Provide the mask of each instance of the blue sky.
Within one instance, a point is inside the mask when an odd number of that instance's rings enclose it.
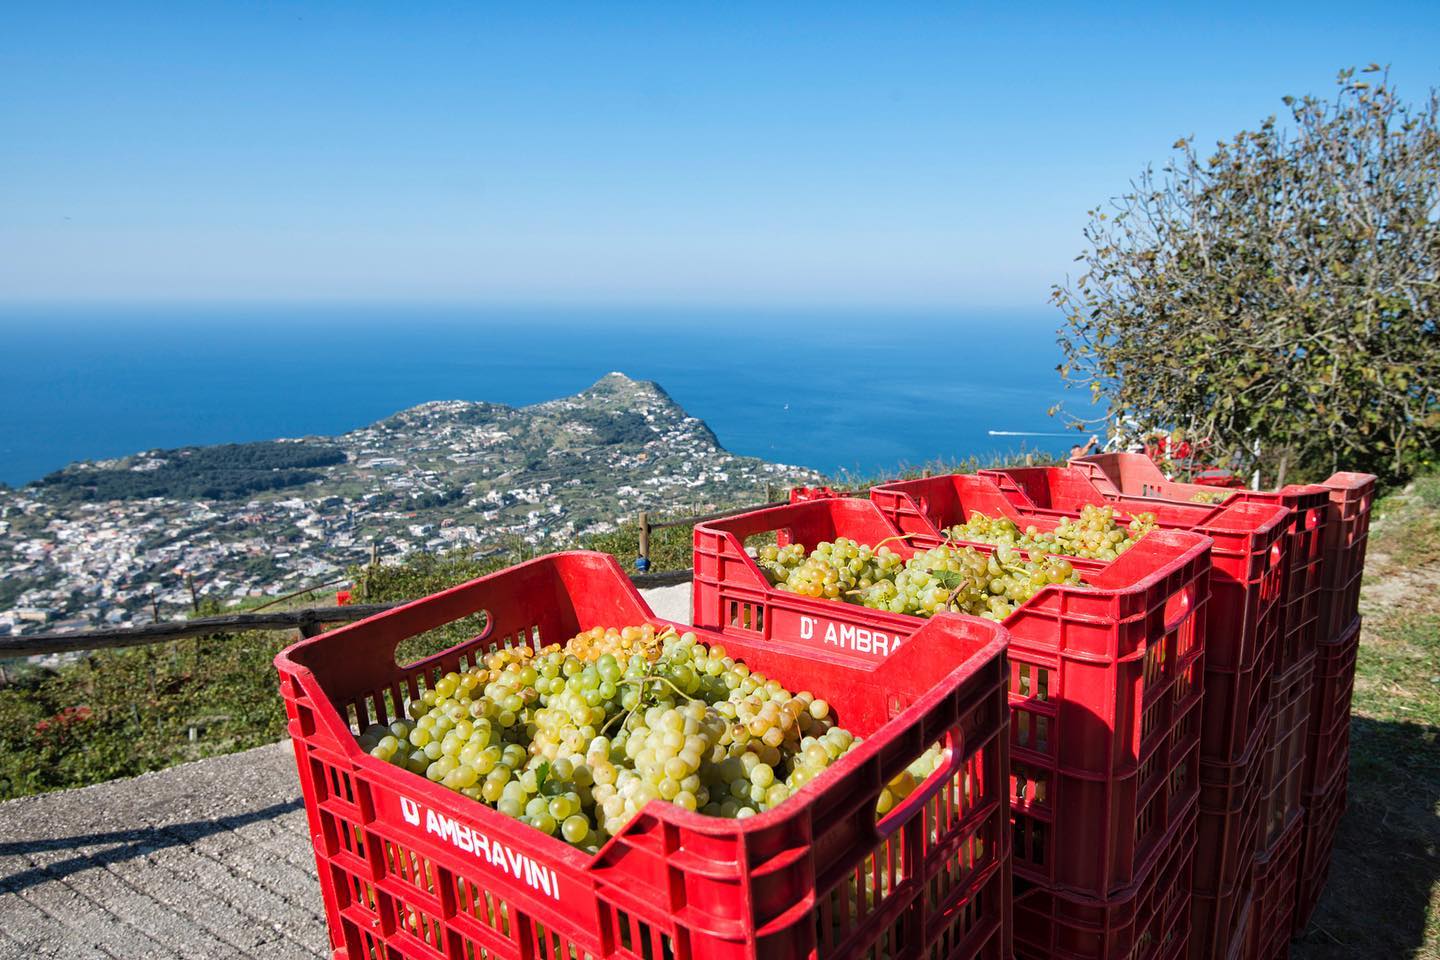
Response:
[[[1329,93],[1337,67],[1380,60],[1415,98],[1440,79],[1440,8],[1433,3],[1204,5],[1169,12],[1164,4],[1077,6],[921,4],[203,3],[9,4],[0,24],[0,301],[338,301],[506,303],[1043,307],[1049,284],[1070,270],[1088,207],[1116,193],[1147,162],[1162,162],[1177,135],[1211,140],[1262,120],[1286,93]]]

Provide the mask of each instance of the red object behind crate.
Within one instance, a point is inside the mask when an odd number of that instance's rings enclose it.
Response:
[[[830,486],[814,487],[790,487],[788,498],[790,503],[803,502],[816,499],[833,498],[839,496]]]
[[[1009,616],[1012,791],[1016,874],[1049,887],[1102,897],[1136,880],[1140,862],[1163,838],[1197,794],[1205,600],[1209,565],[1209,539],[1193,534],[1163,531],[1149,535],[1111,564],[1078,561],[1090,587],[1048,586]],[[825,499],[756,511],[695,525],[693,621],[729,634],[847,653],[859,659],[905,655],[907,640],[925,619],[776,590],[744,549],[747,538],[774,533],[780,541],[812,545],[841,536],[874,546],[894,533],[872,502],[853,499]],[[896,541],[895,552],[907,558],[915,551]]]
[[[1278,504],[1289,508],[1293,513],[1286,539],[1285,573],[1280,600],[1282,611],[1278,646],[1274,656],[1275,670],[1281,672],[1308,654],[1320,639],[1319,608],[1325,526],[1329,515],[1330,490],[1320,485],[1289,485],[1276,492],[1237,489],[1227,495],[1226,503],[1244,501]],[[1084,472],[1100,491],[1108,497],[1136,497],[1157,502],[1188,503],[1198,494],[1214,495],[1216,488],[1167,480],[1153,460],[1141,454],[1107,453],[1072,459],[1068,465]]]
[[[1195,960],[1223,957],[1241,950],[1245,920],[1254,889],[1254,863],[1260,835],[1269,726],[1267,713],[1244,753],[1234,763],[1201,763],[1200,772],[1201,783],[1192,899],[1190,957]]]
[[[1268,693],[1272,646],[1279,627],[1279,599],[1284,573],[1283,540],[1290,511],[1282,506],[1239,502],[1218,507],[1107,500],[1083,472],[1067,468],[1039,467],[983,472],[977,476],[952,475],[897,482],[873,488],[870,497],[896,528],[913,535],[908,541],[920,547],[941,541],[943,530],[968,519],[974,512],[1009,518],[1021,528],[1031,525],[1049,532],[1064,518],[1078,516],[1085,506],[1109,504],[1121,511],[1118,521],[1127,524],[1141,509],[1154,513],[1158,527],[1194,531],[1212,539],[1212,572],[1206,618],[1206,686],[1202,758],[1228,764],[1241,755],[1253,736]]]
[[[1157,845],[1153,856],[1143,866],[1136,882],[1104,899],[1072,897],[1017,879],[1014,907],[1015,960],[1169,960],[1186,956],[1189,935],[1191,860],[1194,852],[1196,807],[1192,804],[1172,827],[1167,842]]]
[[[1367,545],[1370,517],[1375,495],[1376,479],[1372,474],[1335,473],[1322,485],[1330,491],[1330,516],[1325,530],[1321,584],[1319,638],[1321,642],[1336,642],[1358,615],[1358,603]]]
[[[1004,629],[973,618],[939,617],[910,640],[915,655],[863,665],[814,650],[724,639],[729,654],[793,688],[823,691],[847,726],[865,740],[778,808],[741,821],[712,818],[655,800],[593,857],[474,801],[361,752],[354,731],[394,716],[440,676],[499,646],[561,643],[582,628],[664,622],[654,617],[611,556],[578,552],[543,557],[294,645],[277,657],[336,960],[383,956],[419,959],[558,957],[750,960],[892,951],[900,943],[922,955],[1002,960],[1009,955],[1008,865],[1004,794],[1006,739]],[[935,741],[949,743],[949,762],[878,823],[873,809],[883,785]],[[395,665],[395,648],[404,639],[483,611],[486,627],[474,639],[412,665]]]

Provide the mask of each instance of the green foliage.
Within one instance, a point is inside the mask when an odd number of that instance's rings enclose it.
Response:
[[[655,432],[649,425],[644,416],[633,412],[616,412],[592,410],[584,410],[574,414],[569,418],[595,430],[595,442],[604,445],[631,444],[639,446],[655,438]]]
[[[54,672],[24,673],[17,684],[0,690],[0,799],[93,783],[273,742],[284,735],[285,717],[271,660],[282,647],[293,641],[293,634],[256,632],[124,650],[100,651]]]
[[[307,483],[324,477],[312,468],[344,463],[345,455],[339,448],[317,445],[266,441],[253,443],[195,447],[159,451],[150,458],[165,461],[159,468],[147,469],[70,467],[45,476],[35,484],[63,499],[85,501],[139,499],[155,497],[215,499],[231,499]]]
[[[1131,417],[1140,431],[1180,428],[1213,441],[1217,454],[1249,469],[1257,442],[1267,471],[1315,479],[1338,467],[1400,478],[1440,443],[1440,220],[1440,103],[1435,92],[1416,106],[1401,102],[1374,64],[1363,81],[1343,70],[1334,101],[1286,98],[1289,123],[1268,119],[1256,131],[1242,131],[1203,158],[1188,138],[1176,142],[1176,157],[1157,175],[1147,169],[1109,209],[1092,211],[1079,279],[1056,288],[1053,297],[1065,314],[1063,376],[1107,405],[1112,432]]]

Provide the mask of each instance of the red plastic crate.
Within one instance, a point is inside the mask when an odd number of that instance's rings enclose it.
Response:
[[[1202,763],[1200,770],[1201,783],[1192,900],[1190,956],[1196,960],[1225,956],[1243,919],[1242,914],[1254,890],[1254,862],[1260,836],[1267,729],[1259,729],[1244,754],[1233,764]]]
[[[1314,792],[1307,794],[1292,931],[1296,936],[1303,933],[1322,894],[1329,872],[1335,837],[1346,808],[1348,785],[1348,770],[1340,769],[1335,772],[1331,781]]]
[[[1255,896],[1249,943],[1245,955],[1248,960],[1281,960],[1288,957],[1295,906],[1300,852],[1303,839],[1303,818],[1298,812],[1275,839],[1255,860]]]
[[[1358,604],[1368,541],[1368,533],[1377,479],[1368,473],[1335,473],[1322,485],[1330,491],[1330,514],[1325,528],[1321,586],[1319,637],[1321,642],[1334,642],[1341,636],[1358,614]]]
[[[1201,758],[1211,762],[1232,763],[1243,753],[1254,734],[1268,698],[1274,648],[1280,627],[1280,599],[1284,575],[1284,545],[1290,511],[1284,506],[1239,501],[1222,505],[1177,504],[1126,497],[1107,499],[1082,471],[1070,468],[1036,467],[983,472],[974,481],[992,483],[1024,525],[1033,516],[1049,517],[1054,524],[1061,516],[1076,516],[1085,505],[1107,503],[1119,509],[1125,522],[1140,511],[1153,512],[1159,528],[1189,530],[1212,538],[1212,568],[1206,620],[1206,692]],[[886,485],[882,489],[896,519],[912,512],[927,517],[938,529],[960,521],[954,508],[959,498],[947,498],[940,478]]]
[[[1194,851],[1196,807],[1192,804],[1182,819],[1173,824],[1168,842],[1158,845],[1155,854],[1141,869],[1136,883],[1106,899],[1077,898],[1017,879],[1013,911],[1015,926],[1015,957],[1019,960],[1164,960],[1186,956],[1189,936],[1191,864]]]
[[[1265,779],[1260,850],[1270,849],[1302,808],[1304,795],[1304,779],[1311,693],[1316,655],[1313,650],[1307,657],[1274,678],[1271,716],[1265,759]]]
[[[1286,538],[1286,571],[1281,593],[1281,625],[1274,669],[1281,672],[1312,650],[1319,637],[1319,607],[1325,525],[1329,516],[1330,490],[1321,485],[1289,485],[1275,492],[1234,489],[1223,503],[1252,502],[1278,504],[1289,508],[1293,513]],[[1217,487],[1168,481],[1157,465],[1144,454],[1108,453],[1069,460],[1069,465],[1084,472],[1103,494],[1191,504],[1190,498],[1200,493],[1214,495]]]
[[[666,622],[654,617],[611,556],[578,552],[543,557],[294,645],[277,657],[336,960],[383,957],[417,960],[560,958],[567,960],[673,960],[848,957],[881,953],[1002,960],[1009,955],[1009,870],[1005,804],[1006,736],[1004,628],[972,618],[936,618],[910,640],[916,655],[867,664],[809,649],[723,638],[729,653],[786,684],[822,691],[863,743],[776,809],[742,820],[715,819],[656,800],[592,857],[475,801],[362,753],[352,736],[369,723],[392,717],[440,677],[499,647],[563,642],[584,626]],[[949,762],[877,824],[873,807],[883,785],[932,742],[949,743]],[[483,611],[484,630],[472,639],[426,660],[397,666],[394,653],[401,640]]]
[[[1004,517],[1014,522],[1022,531],[1030,523],[1045,531],[1053,531],[1062,518],[1078,515],[1079,510],[1046,512],[1018,509],[992,479],[978,475],[950,474],[890,483],[871,487],[869,498],[898,532],[908,535],[906,543],[927,549],[946,540],[944,530],[967,520],[977,511],[992,518]],[[1101,504],[1103,499],[1098,496],[1084,502]]]
[[[1209,565],[1208,539],[1189,533],[1156,531],[1108,565],[1081,561],[1090,588],[1048,586],[1004,621],[1010,635],[1011,767],[1015,873],[1036,882],[1086,895],[1103,896],[1134,881],[1138,865],[1197,794],[1205,600]],[[774,532],[779,541],[809,545],[843,536],[874,545],[894,533],[873,503],[856,499],[825,499],[762,510],[696,525],[694,533],[693,621],[733,635],[848,652],[859,659],[891,656],[925,620],[836,601],[805,597],[775,589],[745,550],[746,539]],[[907,558],[913,551],[897,541],[896,552]]]
[[[1321,784],[1329,782],[1335,773],[1346,768],[1348,764],[1349,733],[1356,664],[1361,630],[1361,620],[1357,616],[1336,643],[1321,643],[1318,648],[1312,690],[1304,790],[1313,791]]]

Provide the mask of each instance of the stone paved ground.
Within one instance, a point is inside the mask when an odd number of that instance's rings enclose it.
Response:
[[[0,804],[0,958],[99,958],[322,958],[328,955],[322,907],[293,758],[287,742],[120,781]]]
[[[310,841],[290,744],[280,743],[121,781],[0,803],[0,960],[112,958],[116,960],[259,958],[275,960],[328,957],[328,941]],[[689,584],[644,592],[658,616],[689,622]]]

